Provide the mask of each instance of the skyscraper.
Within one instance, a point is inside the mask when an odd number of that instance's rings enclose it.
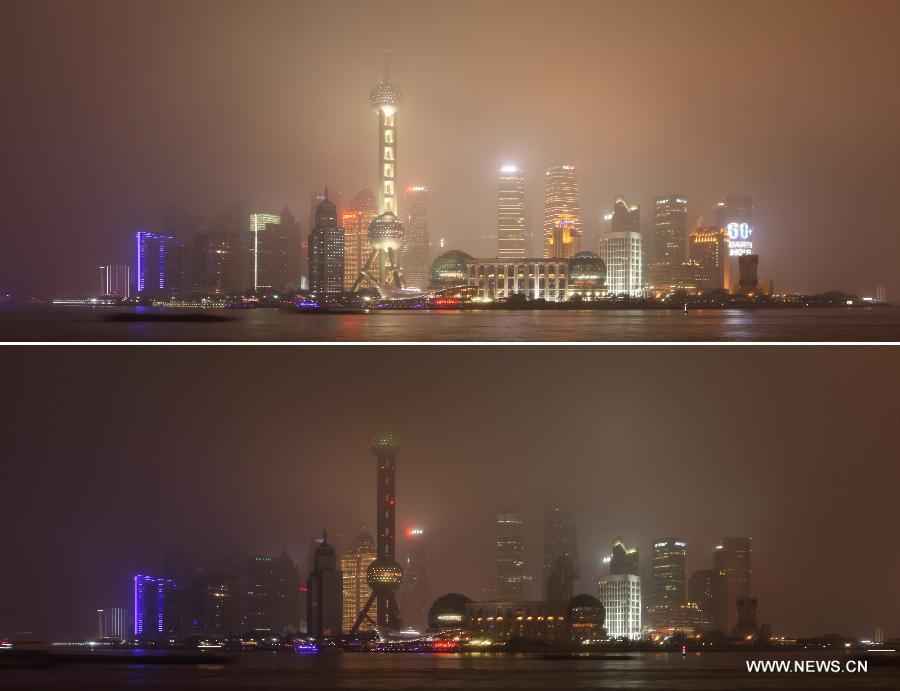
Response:
[[[126,299],[130,297],[131,291],[131,271],[129,265],[116,264],[112,265],[99,266],[100,280],[100,295],[112,295],[121,297]]]
[[[605,609],[607,631],[610,638],[620,638],[639,639],[641,635],[641,584],[639,575],[623,574],[612,574],[606,576],[602,576],[598,581],[599,598]]]
[[[182,272],[182,243],[172,236],[143,231],[136,231],[135,236],[135,292],[144,296],[160,297],[168,295],[181,288]]]
[[[143,639],[153,639],[177,632],[176,585],[172,579],[139,574],[133,577],[133,630],[135,637]]]
[[[247,628],[257,633],[271,633],[281,635],[287,630],[297,630],[299,623],[299,598],[300,574],[295,564],[285,551],[277,558],[265,555],[250,557],[247,564],[247,594],[246,598]]]
[[[408,286],[422,290],[427,289],[430,265],[430,244],[428,230],[428,191],[425,185],[413,184],[406,187],[404,198],[406,223],[405,228],[406,233],[401,251],[401,262],[406,280]]]
[[[751,595],[751,537],[725,537],[720,545],[716,545],[713,556],[713,567],[725,573],[727,598],[726,621],[726,633],[730,633],[737,623],[737,601],[739,597],[746,597]]]
[[[688,601],[697,605],[711,630],[727,633],[727,622],[728,598],[726,577],[724,571],[720,569],[705,569],[695,571],[691,576],[688,582]]]
[[[309,237],[309,266],[310,292],[317,297],[339,294],[343,290],[344,270],[344,230],[337,224],[336,207],[328,198],[326,188],[325,197],[316,208],[316,223]]]
[[[528,248],[525,219],[525,182],[523,172],[514,165],[506,165],[501,168],[498,178],[498,215],[497,228],[498,250],[497,256],[501,259],[523,259],[527,256]]]
[[[261,258],[260,236],[268,232],[275,232],[274,226],[280,224],[280,217],[275,214],[256,212],[249,215],[250,244],[253,274],[252,288],[255,292],[261,286],[272,287],[265,279],[260,280],[260,264],[262,263],[265,272],[267,262]],[[265,239],[263,239],[263,249],[265,249]]]
[[[521,515],[517,513],[499,513],[497,517],[497,544],[496,548],[497,562],[497,600],[520,600],[525,598],[525,550],[523,538],[523,531],[524,525]]]
[[[217,295],[232,295],[242,292],[244,272],[243,257],[245,244],[240,235],[232,232],[211,230],[207,232],[197,234],[194,239],[192,272],[195,288]]]
[[[367,531],[363,530],[358,534],[349,548],[341,558],[340,563],[343,581],[343,611],[342,628],[344,633],[349,633],[360,613],[371,595],[371,589],[366,580],[368,566],[377,558],[376,542]],[[371,624],[367,621],[363,621],[360,627],[364,631],[371,628]]]
[[[685,574],[686,540],[678,537],[657,539],[652,545],[651,554],[652,560],[648,595],[646,599],[647,612],[652,624],[670,625],[673,612],[686,603],[685,590],[686,585]]]
[[[573,165],[555,165],[548,168],[545,175],[544,240],[543,258],[569,259],[581,251],[582,231],[582,223],[579,200],[579,192],[575,169]]]
[[[403,581],[398,594],[398,599],[404,615],[404,622],[405,626],[424,631],[427,624],[427,614],[431,601],[428,580],[426,538],[424,528],[412,527],[405,531],[402,542],[402,555],[401,562],[404,574]]]
[[[338,568],[334,549],[327,541],[326,536],[323,532],[323,539],[314,552],[312,570],[307,581],[307,633],[319,639],[337,636],[341,633],[343,609],[342,598],[343,590],[342,573]]]
[[[367,568],[367,580],[372,592],[350,631],[354,636],[374,603],[375,607],[375,625],[383,628],[397,630],[403,625],[395,593],[403,581],[403,570],[396,560],[395,506],[396,502],[396,459],[400,446],[399,440],[390,433],[373,434],[369,449],[376,458],[377,558]]]
[[[753,253],[753,198],[751,194],[735,193],[724,195],[716,207],[716,225],[725,229],[729,238],[729,255],[735,257]]]
[[[344,229],[345,239],[344,290],[348,292],[352,290],[362,268],[373,250],[369,241],[368,230],[370,224],[379,215],[376,197],[368,187],[364,187],[350,202],[341,215],[341,224]],[[370,288],[375,286],[372,282],[367,279],[361,283],[361,288]]]
[[[572,510],[557,505],[549,508],[545,516],[543,567],[543,589],[546,593],[550,575],[558,558],[564,556],[570,560],[574,579],[578,581],[580,574],[580,566],[578,550],[575,518]]]
[[[615,199],[613,211],[603,216],[606,225],[600,239],[600,255],[606,264],[607,272],[607,282],[610,295],[623,295],[631,297],[641,297],[643,293],[643,246],[640,228],[640,210],[638,205],[630,204],[620,195]]]
[[[647,270],[648,279],[654,288],[667,291],[673,289],[677,283],[679,269],[688,256],[687,215],[687,200],[677,194],[655,199],[654,234]]]
[[[729,290],[731,286],[730,264],[728,251],[729,245],[729,238],[727,233],[722,227],[707,227],[694,230],[690,235],[690,260],[699,263],[701,275],[701,289],[705,291],[724,290]]]

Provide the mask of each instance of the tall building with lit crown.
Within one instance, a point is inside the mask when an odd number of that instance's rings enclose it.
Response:
[[[428,286],[430,266],[430,244],[428,230],[428,190],[426,186],[421,184],[412,184],[406,187],[404,196],[406,221],[405,226],[406,233],[400,255],[406,281],[409,287],[425,290]]]
[[[617,537],[613,542],[612,551],[607,561],[609,575],[640,575],[639,564],[639,552],[638,548],[628,548],[621,537]]]
[[[574,165],[555,165],[548,168],[545,175],[544,236],[544,258],[567,259],[581,251],[582,234],[583,230],[579,199],[579,190]]]
[[[128,265],[117,264],[115,265],[105,265],[99,267],[100,279],[100,295],[115,295],[126,299],[130,297],[131,291],[131,271]]]
[[[724,290],[729,290],[731,286],[731,279],[729,255],[729,236],[723,227],[705,227],[694,230],[690,235],[690,260],[699,263],[701,275],[701,287],[703,291]]]
[[[263,263],[263,271],[265,271],[265,261],[260,262],[260,244],[261,234],[265,234],[268,231],[274,232],[273,228],[267,228],[267,226],[279,224],[281,219],[278,215],[261,212],[254,212],[249,215],[250,246],[252,265],[252,287],[255,292],[261,285],[265,286],[269,285],[266,281],[260,282],[260,264]],[[263,239],[263,246],[265,246],[265,239]]]
[[[522,600],[525,596],[525,548],[523,536],[524,528],[524,523],[520,514],[516,513],[499,513],[497,517],[497,540],[496,545],[497,567],[497,598],[501,600]]]
[[[370,91],[370,104],[378,115],[378,189],[377,194],[379,215],[370,223],[368,233],[371,251],[363,265],[352,289],[356,292],[367,278],[374,283],[382,297],[391,297],[402,295],[406,285],[405,275],[401,267],[399,253],[405,240],[405,228],[398,218],[397,187],[398,145],[397,122],[397,112],[402,102],[402,95],[398,87],[389,81],[390,53],[385,53],[383,79]]]
[[[644,296],[643,273],[643,244],[640,229],[640,210],[638,205],[630,204],[619,194],[614,203],[614,210],[604,215],[604,227],[600,237],[600,255],[606,265],[608,291],[610,295],[633,297],[640,297]]]
[[[498,259],[524,259],[528,253],[525,216],[525,181],[523,172],[512,164],[501,167],[498,178],[498,219],[497,223]]]
[[[373,592],[358,615],[349,635],[355,635],[373,607],[375,616],[371,623],[381,630],[399,630],[402,626],[402,620],[396,596],[397,591],[403,581],[403,569],[396,560],[396,458],[401,445],[398,439],[390,433],[373,434],[370,444],[370,451],[376,458],[376,500],[377,522],[376,545],[377,557],[367,568],[367,583]]]
[[[655,199],[654,210],[654,230],[647,270],[647,279],[654,288],[667,291],[674,289],[678,281],[678,273],[682,264],[688,257],[687,210],[687,200],[679,195],[671,195]]]
[[[344,633],[349,633],[372,592],[366,580],[368,566],[377,558],[377,552],[375,540],[367,531],[363,530],[357,536],[349,548],[341,558],[340,563],[340,569],[343,575],[343,616],[342,627]],[[363,621],[360,630],[367,630],[371,628],[371,624],[367,621]]]
[[[319,203],[316,212],[316,223],[309,236],[309,288],[311,293],[317,297],[339,294],[343,290],[344,272],[344,230],[337,223],[337,213],[335,205],[327,198],[327,189],[325,199]]]
[[[372,252],[368,234],[369,225],[379,215],[376,197],[368,187],[364,187],[350,202],[341,214],[341,224],[344,229],[345,243],[344,291],[352,291],[362,267]],[[367,279],[361,283],[360,288],[373,288],[374,284]]]

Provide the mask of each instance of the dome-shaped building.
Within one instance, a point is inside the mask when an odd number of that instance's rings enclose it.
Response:
[[[394,84],[386,79],[381,79],[370,92],[370,104],[376,111],[385,108],[396,110],[402,103],[402,94],[399,88]]]
[[[466,605],[472,601],[464,595],[457,593],[448,593],[436,599],[428,611],[428,627],[430,631],[437,631],[461,628],[465,623]]]
[[[599,599],[589,594],[578,594],[570,600],[568,606],[568,619],[570,627],[570,637],[574,639],[583,640],[598,639],[603,637],[604,633],[603,627],[605,623],[605,607]]]
[[[607,268],[603,259],[595,253],[588,251],[583,251],[573,256],[568,262],[568,277],[567,298],[570,299],[576,295],[584,299],[593,299],[607,295]]]
[[[438,256],[432,264],[430,275],[430,286],[434,288],[450,288],[465,285],[468,279],[468,262],[473,259],[468,253],[458,250],[450,250]]]

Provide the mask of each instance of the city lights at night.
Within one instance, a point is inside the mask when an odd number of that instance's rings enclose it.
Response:
[[[5,241],[0,257],[0,379],[4,383],[0,620],[0,690],[388,688],[900,689],[900,552],[895,545],[900,255],[894,200],[900,178],[900,0],[391,0],[6,0],[2,33]]]

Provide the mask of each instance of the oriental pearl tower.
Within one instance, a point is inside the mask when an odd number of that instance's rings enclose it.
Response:
[[[396,599],[396,592],[403,579],[403,569],[396,560],[396,539],[395,520],[396,488],[395,479],[396,457],[401,443],[390,433],[373,434],[370,444],[370,451],[376,457],[377,469],[376,503],[377,513],[377,558],[368,565],[366,580],[372,591],[371,595],[358,615],[350,632],[351,637],[356,636],[363,621],[367,619],[381,632],[385,630],[401,630],[402,622]],[[375,621],[368,614],[375,603]]]
[[[375,284],[382,298],[401,296],[407,285],[399,260],[399,251],[403,244],[405,229],[396,214],[398,193],[397,178],[397,112],[402,102],[402,95],[398,87],[389,81],[390,53],[385,52],[383,78],[370,92],[370,104],[378,114],[379,121],[378,136],[378,205],[379,215],[369,224],[368,235],[372,251],[360,271],[353,288],[353,292],[357,291],[363,279],[368,278]]]

